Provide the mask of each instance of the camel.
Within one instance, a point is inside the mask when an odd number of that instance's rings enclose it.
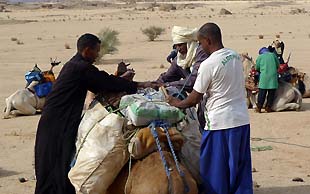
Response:
[[[12,117],[10,116],[27,115],[35,115],[38,111],[42,110],[45,103],[45,97],[43,97],[39,98],[35,93],[34,86],[38,84],[40,82],[36,81],[34,81],[29,85],[25,87],[27,88],[18,90],[11,95],[7,98],[6,99],[6,105],[3,118],[8,119]],[[43,72],[43,74],[48,74],[49,78],[50,79],[55,80],[55,78],[53,72],[53,68],[61,63],[51,60],[51,66],[50,70]]]
[[[274,111],[279,112],[277,111],[290,110],[296,110],[296,111],[300,110],[302,102],[302,95],[298,89],[293,86],[289,83],[283,81],[279,81],[279,87],[276,92],[276,97],[273,104],[272,109]],[[242,59],[244,67],[244,75],[249,75],[250,70],[253,65],[255,65],[251,57],[249,57],[246,52],[245,54],[241,54]],[[257,99],[257,93],[253,93],[247,89],[246,90],[249,106],[251,106],[256,107]]]
[[[43,107],[45,102],[45,97],[41,98],[35,95],[34,90],[34,86],[38,84],[38,82],[37,81],[33,81],[27,88],[18,90],[6,99],[6,106],[4,115],[3,119],[7,119],[11,118],[10,115],[16,116],[21,115],[35,115],[37,112],[37,110],[42,110]]]
[[[143,159],[133,162],[130,175],[128,178],[128,165],[125,165],[113,183],[108,189],[107,194],[124,194],[122,193],[131,194],[194,194],[198,194],[198,191],[196,183],[194,179],[186,168],[181,164],[181,168],[185,175],[185,181],[188,187],[188,192],[185,191],[186,188],[184,184],[182,179],[178,173],[172,156],[170,152],[163,151],[165,157],[169,166],[171,175],[171,181],[168,181],[167,175],[166,175],[162,161],[160,157],[159,152],[155,152],[149,155]]]

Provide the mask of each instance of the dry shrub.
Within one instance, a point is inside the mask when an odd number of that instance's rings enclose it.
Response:
[[[260,39],[264,39],[264,35],[258,35],[259,40]]]
[[[97,66],[101,61],[102,57],[107,54],[112,54],[118,50],[117,47],[119,44],[120,46],[120,42],[118,38],[119,32],[111,29],[109,28],[103,28],[98,34],[98,36],[101,42],[100,46],[100,50],[98,58],[96,62]]]
[[[12,37],[11,40],[12,41],[16,41],[19,40],[15,37]]]
[[[165,30],[165,29],[160,27],[154,26],[150,26],[150,27],[143,29],[142,28],[142,33],[147,36],[149,41],[153,41],[161,35]]]
[[[280,38],[280,34],[278,34],[277,33],[276,38]]]

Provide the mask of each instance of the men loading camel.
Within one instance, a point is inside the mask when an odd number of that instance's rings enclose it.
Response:
[[[87,90],[89,90],[95,93],[103,91],[135,93],[137,88],[154,87],[153,83],[147,82],[137,82],[129,81],[125,79],[110,75],[104,71],[99,71],[96,67],[92,65],[97,57],[100,50],[100,40],[95,35],[89,34],[84,34],[78,39],[77,44],[78,52],[71,60],[64,65],[53,87],[51,92],[47,98],[43,112],[39,122],[36,136],[35,151],[35,166],[37,182],[35,192],[37,194],[73,194],[75,191],[68,178],[68,174],[70,167],[70,163],[74,152],[76,136],[82,113],[83,105]]]
[[[177,56],[172,60],[170,68],[166,72],[161,74],[156,82],[163,83],[166,87],[171,86],[177,87],[182,92],[191,92],[193,88],[197,75],[198,70],[200,65],[204,60],[208,58],[208,54],[202,49],[197,40],[197,28],[193,29],[177,26],[172,27],[172,37],[173,43],[177,50]],[[203,128],[205,124],[204,113],[203,115],[205,101],[203,101],[199,104],[197,113],[200,124]]]
[[[200,102],[204,94],[208,93],[208,100],[206,106],[207,111],[206,114],[208,123],[202,135],[200,163],[200,173],[203,180],[204,189],[203,193],[214,194],[226,194],[230,193],[239,194],[253,194],[252,181],[250,143],[250,131],[249,118],[244,91],[243,66],[239,56],[235,51],[225,48],[222,43],[221,29],[214,23],[207,23],[200,28],[198,32],[198,39],[203,49],[211,56],[201,63],[193,90],[185,100],[181,101],[177,98],[169,97],[168,102],[172,105],[181,108],[185,108],[193,106]]]
[[[272,107],[275,96],[276,89],[278,88],[278,75],[279,61],[277,57],[274,53],[267,51],[269,50],[265,50],[258,53],[260,54],[258,57],[256,61],[256,70],[261,73],[260,74],[259,79],[259,84],[258,89],[259,87],[258,102],[256,112],[261,113],[261,110],[264,105],[265,99],[267,94],[267,103],[265,108],[266,112],[272,112],[271,106]]]

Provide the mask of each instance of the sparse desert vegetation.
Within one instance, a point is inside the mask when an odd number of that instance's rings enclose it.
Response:
[[[149,41],[153,41],[159,37],[164,31],[165,33],[165,29],[161,27],[153,26],[149,26],[151,27],[148,27],[144,29],[141,30],[144,35],[147,36],[147,37]]]
[[[101,41],[101,46],[99,56],[97,62],[96,60],[96,64],[99,64],[101,61],[103,56],[107,54],[112,54],[118,50],[117,48],[120,44],[119,37],[118,39],[119,32],[115,30],[108,28],[103,28],[98,34],[98,36]]]

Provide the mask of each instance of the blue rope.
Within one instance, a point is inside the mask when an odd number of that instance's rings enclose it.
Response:
[[[159,139],[158,134],[156,130],[156,123],[154,122],[153,121],[150,125],[150,127],[151,131],[156,143],[158,150],[164,166],[166,174],[169,180],[170,180],[170,173],[168,165],[162,150]]]
[[[170,138],[169,132],[168,130],[170,126],[169,123],[161,121],[153,121],[150,126],[151,130],[156,142],[162,160],[165,168],[168,179],[170,179],[170,172],[166,161],[164,156],[163,155],[159,140],[158,135],[156,129],[156,127],[160,127],[164,129],[167,139],[172,155],[178,172],[182,179],[184,185],[185,193],[188,193],[189,191],[190,190],[185,178],[185,175],[181,168],[180,168],[178,160],[175,152],[173,146],[172,142]]]

